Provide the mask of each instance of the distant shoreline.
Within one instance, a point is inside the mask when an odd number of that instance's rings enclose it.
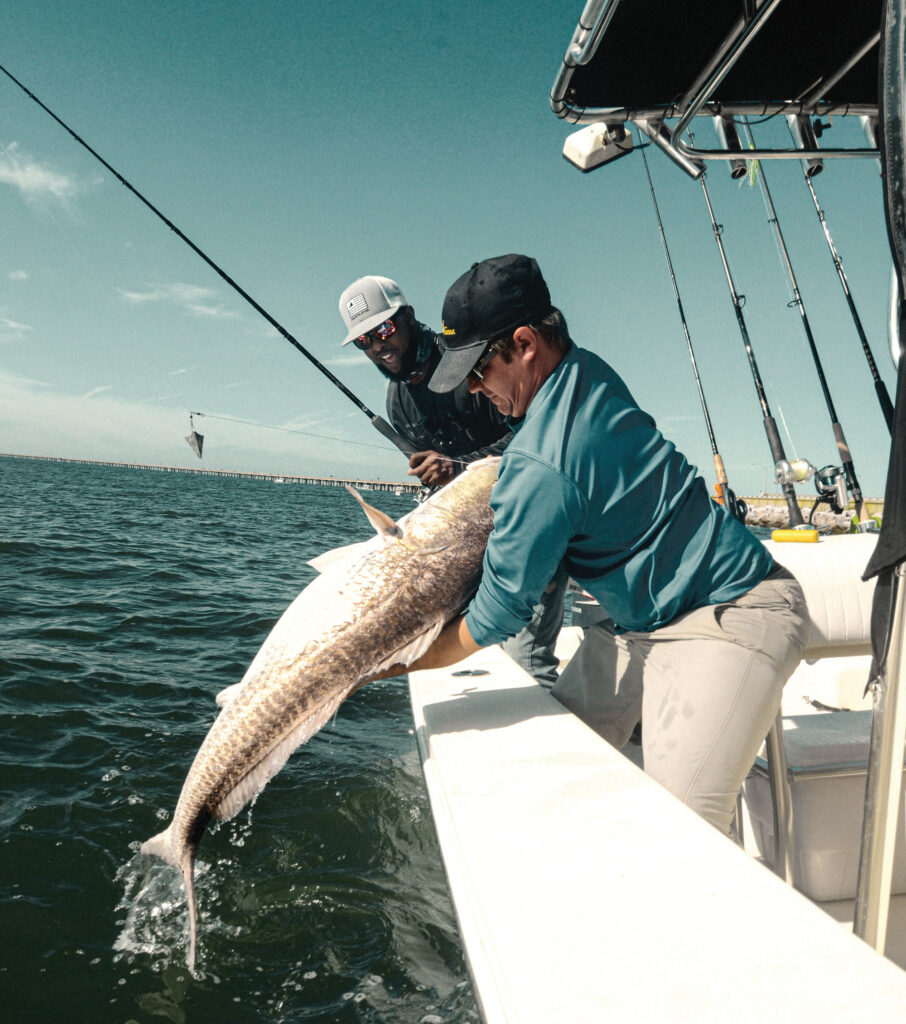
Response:
[[[296,483],[342,487],[348,484],[360,489],[410,493],[418,492],[420,485],[415,481],[385,481],[376,479],[327,477],[273,473],[260,473],[187,467],[162,466],[147,464],[8,453],[0,453],[0,459],[18,459],[119,468],[139,469],[157,472],[166,472],[228,477],[288,483]],[[739,495],[751,509],[758,507],[786,507],[786,498],[781,494],[762,494],[755,496]],[[883,498],[865,498],[865,503],[871,515],[883,515],[884,502]],[[796,499],[803,510],[809,510],[814,502],[814,496],[799,494]]]
[[[178,473],[248,479],[273,482],[342,487],[350,485],[358,489],[400,493],[416,493],[421,484],[411,481],[386,481],[359,477],[353,478],[324,477],[313,475],[297,475],[277,473],[264,473],[144,464],[132,462],[123,462],[8,453],[0,453],[0,458],[119,468],[137,469],[158,472]]]

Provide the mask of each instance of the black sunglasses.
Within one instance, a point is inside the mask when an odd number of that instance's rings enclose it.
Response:
[[[481,355],[467,375],[467,378],[476,384],[481,381],[487,368],[495,356],[499,354],[498,344],[501,339],[495,339],[488,343],[487,347],[483,351]]]

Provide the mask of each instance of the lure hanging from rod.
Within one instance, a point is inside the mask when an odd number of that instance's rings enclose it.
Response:
[[[202,451],[204,439],[204,435],[200,434],[194,427],[194,416],[204,416],[204,413],[196,411],[197,412],[190,412],[190,433],[184,438],[200,460],[202,457]]]

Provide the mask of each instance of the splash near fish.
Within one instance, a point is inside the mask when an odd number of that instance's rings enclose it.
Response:
[[[476,588],[492,520],[490,493],[497,476],[499,457],[473,463],[467,470],[397,522],[366,503],[354,492],[378,534],[370,540],[326,553],[311,563],[321,574],[299,594],[277,622],[240,681],[217,696],[223,709],[207,734],[188,773],[169,827],[143,844],[141,853],[155,855],[182,871],[188,904],[189,932],[186,964],[194,970],[197,940],[197,916],[194,877],[196,851],[210,820],[226,821],[235,816],[282,768],[292,752],[327,724],[345,699],[381,671],[395,665],[408,666],[427,650],[446,623],[463,609]]]

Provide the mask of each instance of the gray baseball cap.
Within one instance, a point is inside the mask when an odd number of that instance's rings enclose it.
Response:
[[[409,304],[397,283],[390,279],[378,276],[367,276],[356,280],[344,290],[339,301],[339,310],[347,329],[347,335],[341,345],[346,345],[355,338],[367,333],[395,315],[401,308]]]

